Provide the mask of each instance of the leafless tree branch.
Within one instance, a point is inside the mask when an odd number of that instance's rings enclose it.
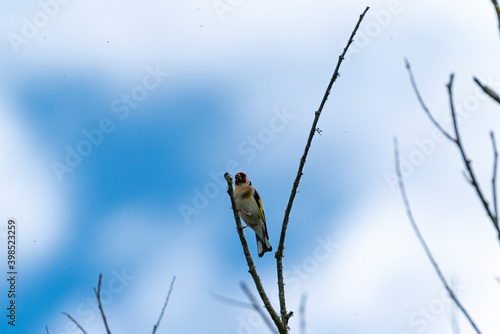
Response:
[[[275,256],[277,263],[278,291],[281,319],[277,314],[270,302],[264,290],[253,261],[242,229],[241,222],[235,201],[232,185],[232,179],[228,172],[224,175],[228,185],[228,193],[230,197],[234,216],[236,221],[237,229],[251,275],[261,298],[267,310],[281,334],[288,333],[288,321],[294,312],[287,312],[285,298],[283,271],[283,266],[284,248],[286,233],[289,221],[289,217],[298,188],[306,160],[314,135],[318,130],[317,124],[322,111],[330,93],[332,87],[339,75],[339,69],[359,27],[369,7],[367,7],[360,16],[341,55],[340,55],[336,66],[319,108],[316,112],[303,155],[301,159],[295,180],[293,184],[291,193],[285,213],[283,221],[279,244]]]
[[[46,327],[46,333],[49,334],[50,334],[48,327],[47,325]]]
[[[492,131],[491,130],[490,135],[492,143],[494,161],[493,166],[493,172],[491,181],[492,185],[492,193],[493,199],[494,213],[495,219],[498,220],[498,213],[497,195],[496,188],[497,188],[496,183],[497,168],[498,156],[495,139],[494,132]]]
[[[443,129],[433,116],[429,109],[428,109],[421,96],[415,81],[414,77],[409,61],[405,58],[405,62],[407,70],[408,71],[412,87],[421,106],[424,111],[428,117],[431,121],[442,134],[448,139],[453,142],[455,142],[455,139]]]
[[[497,93],[487,86],[482,84],[478,78],[475,77],[473,78],[475,82],[483,91],[483,92],[489,96],[498,103],[500,104],[500,98]]]
[[[289,319],[292,315],[292,312],[288,313],[286,308],[283,272],[283,262],[286,234],[289,221],[289,217],[297,191],[301,177],[303,174],[303,170],[306,160],[314,135],[317,131],[317,124],[324,106],[327,100],[334,82],[335,82],[339,75],[339,69],[349,47],[352,43],[355,35],[369,7],[368,6],[360,16],[356,25],[342,53],[339,57],[336,67],[322,100],[319,108],[315,113],[315,117],[312,124],[309,135],[302,158],[301,158],[299,166],[285,213],[283,221],[279,244],[278,248],[275,254],[277,262],[278,290],[280,305],[281,320],[284,326],[287,327]]]
[[[62,312],[62,314],[69,318],[71,322],[72,321],[78,328],[82,333],[87,334],[87,333],[78,322],[67,313],[66,312]],[[46,328],[47,330],[48,333],[48,328]]]
[[[255,284],[258,292],[263,302],[265,307],[272,319],[281,334],[287,334],[287,328],[281,321],[278,315],[271,304],[267,295],[263,287],[262,283],[258,274],[256,270],[255,265],[250,252],[248,246],[243,230],[240,217],[238,212],[236,203],[234,199],[234,193],[232,183],[232,178],[229,173],[226,172],[224,176],[226,180],[228,187],[227,191],[230,198],[234,217],[236,222],[237,227],[237,231],[243,248],[244,253],[250,273]]]
[[[500,230],[498,225],[497,218],[494,213],[490,210],[488,202],[483,194],[472,167],[471,161],[467,156],[460,136],[453,98],[453,83],[454,75],[451,73],[449,82],[447,86],[448,91],[450,108],[452,116],[453,124],[456,138],[455,142],[461,154],[463,161],[468,172],[468,175],[472,185],[476,191],[477,194],[488,216],[492,222],[498,234],[499,241],[500,239]]]
[[[162,308],[161,313],[157,322],[154,326],[152,333],[153,334],[155,334],[157,329],[159,326],[161,321],[164,314],[164,312],[168,304],[173,288],[176,278],[177,277],[173,276],[168,293],[164,304]]]
[[[395,165],[401,196],[405,206],[407,215],[409,220],[416,235],[428,258],[435,270],[438,276],[448,293],[451,298],[467,319],[476,332],[479,334],[481,333],[474,322],[469,314],[466,310],[462,305],[453,291],[450,287],[443,275],[439,267],[425,241],[419,230],[419,229],[414,219],[407,196],[400,168],[399,153],[398,143],[397,138],[394,138],[394,147]]]
[[[500,8],[498,3],[497,0],[491,0],[492,3],[495,9],[495,11],[497,16],[498,24],[498,28],[500,32]]]
[[[101,291],[102,275],[101,273],[99,276],[97,291],[94,287],[94,292],[95,292],[97,300],[98,300],[98,304],[101,315],[102,316],[105,327],[107,334],[109,334],[111,333],[109,328],[105,314],[103,309],[101,300],[100,295]]]
[[[453,98],[453,86],[454,74],[450,74],[450,80],[446,86],[448,92],[450,109],[452,118],[454,133],[454,138],[446,132],[432,116],[428,109],[425,105],[421,97],[414,79],[409,62],[406,60],[407,68],[413,88],[422,107],[434,125],[451,141],[456,145],[460,153],[463,162],[467,171],[466,178],[475,190],[488,217],[492,222],[497,234],[498,238],[500,242],[500,229],[497,220],[496,214],[491,210],[488,202],[482,191],[475,175],[471,160],[468,157],[465,151],[458,127],[458,123]]]

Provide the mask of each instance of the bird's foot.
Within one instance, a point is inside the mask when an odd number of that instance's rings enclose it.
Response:
[[[239,208],[237,210],[242,212],[248,216],[251,216],[251,213],[250,212],[246,212],[243,210]]]
[[[242,229],[244,229],[248,227],[248,225],[244,226],[242,226]],[[238,227],[234,228],[237,229],[238,229]]]
[[[247,212],[242,210],[239,208],[238,207],[238,211],[240,211],[247,215],[247,216],[251,216],[253,214],[251,212]]]

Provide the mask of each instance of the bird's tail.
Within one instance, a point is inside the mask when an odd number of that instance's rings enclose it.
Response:
[[[269,238],[267,232],[266,226],[267,225],[263,224],[263,233],[264,239],[262,238],[256,233],[256,237],[258,249],[258,253],[259,257],[261,257],[267,252],[268,252],[272,251],[272,247],[269,241]]]

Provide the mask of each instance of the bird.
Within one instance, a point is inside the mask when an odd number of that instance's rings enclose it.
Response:
[[[273,251],[270,243],[261,199],[256,189],[255,189],[245,173],[240,172],[235,175],[235,185],[234,196],[240,216],[247,225],[255,232],[256,236],[258,252],[259,257],[261,257],[267,252]]]

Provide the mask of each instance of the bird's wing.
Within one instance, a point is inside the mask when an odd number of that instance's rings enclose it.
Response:
[[[262,202],[260,197],[257,191],[254,188],[253,198],[254,196],[255,201],[256,201],[261,214],[263,223],[265,224],[266,222],[265,216],[264,214]]]

